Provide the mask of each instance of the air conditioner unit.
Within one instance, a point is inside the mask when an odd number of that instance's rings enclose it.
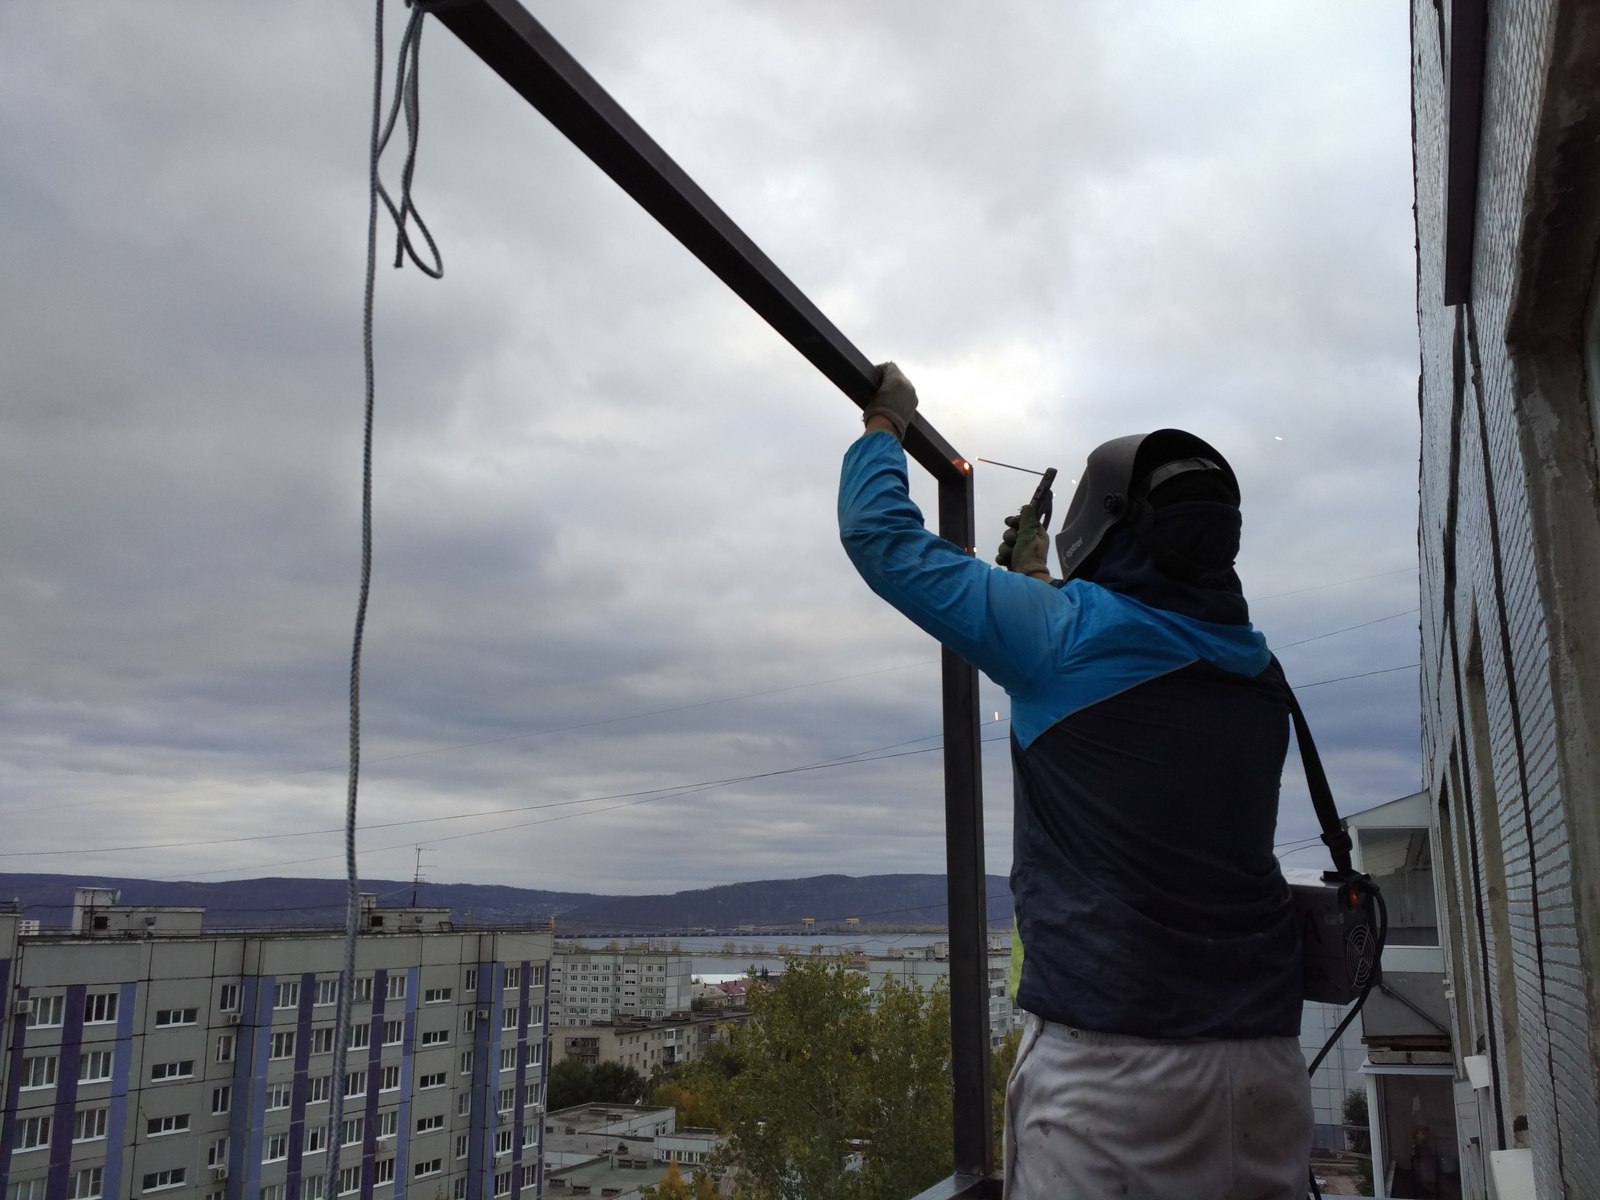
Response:
[[[228,1176],[228,1168],[226,1164],[215,1164],[210,1168],[211,1176],[214,1181],[225,1181]]]
[[[491,1010],[485,1009],[478,1009],[476,1012],[476,1020],[486,1021],[490,1019],[491,1015]]]
[[[32,1015],[34,1008],[33,1000],[19,1000],[15,1006],[15,1013],[18,1015]]]
[[[241,1014],[237,1012],[230,1012],[225,1015],[224,1019],[224,1023],[228,1025],[239,1025],[241,1022]]]

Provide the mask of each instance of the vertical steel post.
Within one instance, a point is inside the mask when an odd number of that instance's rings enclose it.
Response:
[[[987,929],[977,671],[948,648],[941,655],[944,742],[946,841],[951,1013],[954,1163],[957,1176],[990,1177],[994,1170],[991,1134]],[[974,489],[970,469],[959,478],[939,482],[939,533],[969,551],[975,542]]]

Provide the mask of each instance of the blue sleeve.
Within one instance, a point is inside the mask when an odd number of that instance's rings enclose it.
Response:
[[[841,540],[852,563],[872,590],[930,635],[974,665],[1013,695],[1029,693],[1055,674],[1078,618],[1078,605],[1071,591],[982,563],[957,546],[926,529],[921,512],[909,496],[904,450],[890,433],[878,432],[857,439],[845,454],[837,503]]]

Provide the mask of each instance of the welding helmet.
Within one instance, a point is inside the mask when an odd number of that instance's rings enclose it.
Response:
[[[1092,450],[1055,540],[1063,579],[1069,580],[1081,574],[1110,529],[1126,523],[1147,541],[1153,520],[1151,492],[1182,477],[1202,473],[1210,498],[1238,507],[1239,491],[1234,473],[1223,457],[1205,441],[1182,430],[1166,429],[1113,439]],[[1162,554],[1157,561],[1163,570],[1181,577],[1189,574],[1182,561]]]

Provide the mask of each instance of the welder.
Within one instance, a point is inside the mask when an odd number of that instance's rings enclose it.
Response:
[[[1234,564],[1240,541],[1239,488],[1223,455],[1194,434],[1168,429],[1116,439],[1091,452],[1056,539],[1060,578],[1048,571],[1049,539],[1029,505],[1007,523],[997,569],[928,531],[908,491],[903,436],[916,415],[916,390],[892,362],[864,412],[866,431],[845,454],[838,502],[841,539],[854,565],[875,593],[1004,688],[1010,698],[1014,801],[1012,993],[1027,1019],[1006,1094],[1005,1194],[1015,1200],[1127,1197],[1136,1200],[1286,1200],[1304,1195],[1312,1130],[1309,1086],[1299,1041],[1302,983],[1299,936],[1272,844],[1289,727],[1286,685],[1249,613]]]

